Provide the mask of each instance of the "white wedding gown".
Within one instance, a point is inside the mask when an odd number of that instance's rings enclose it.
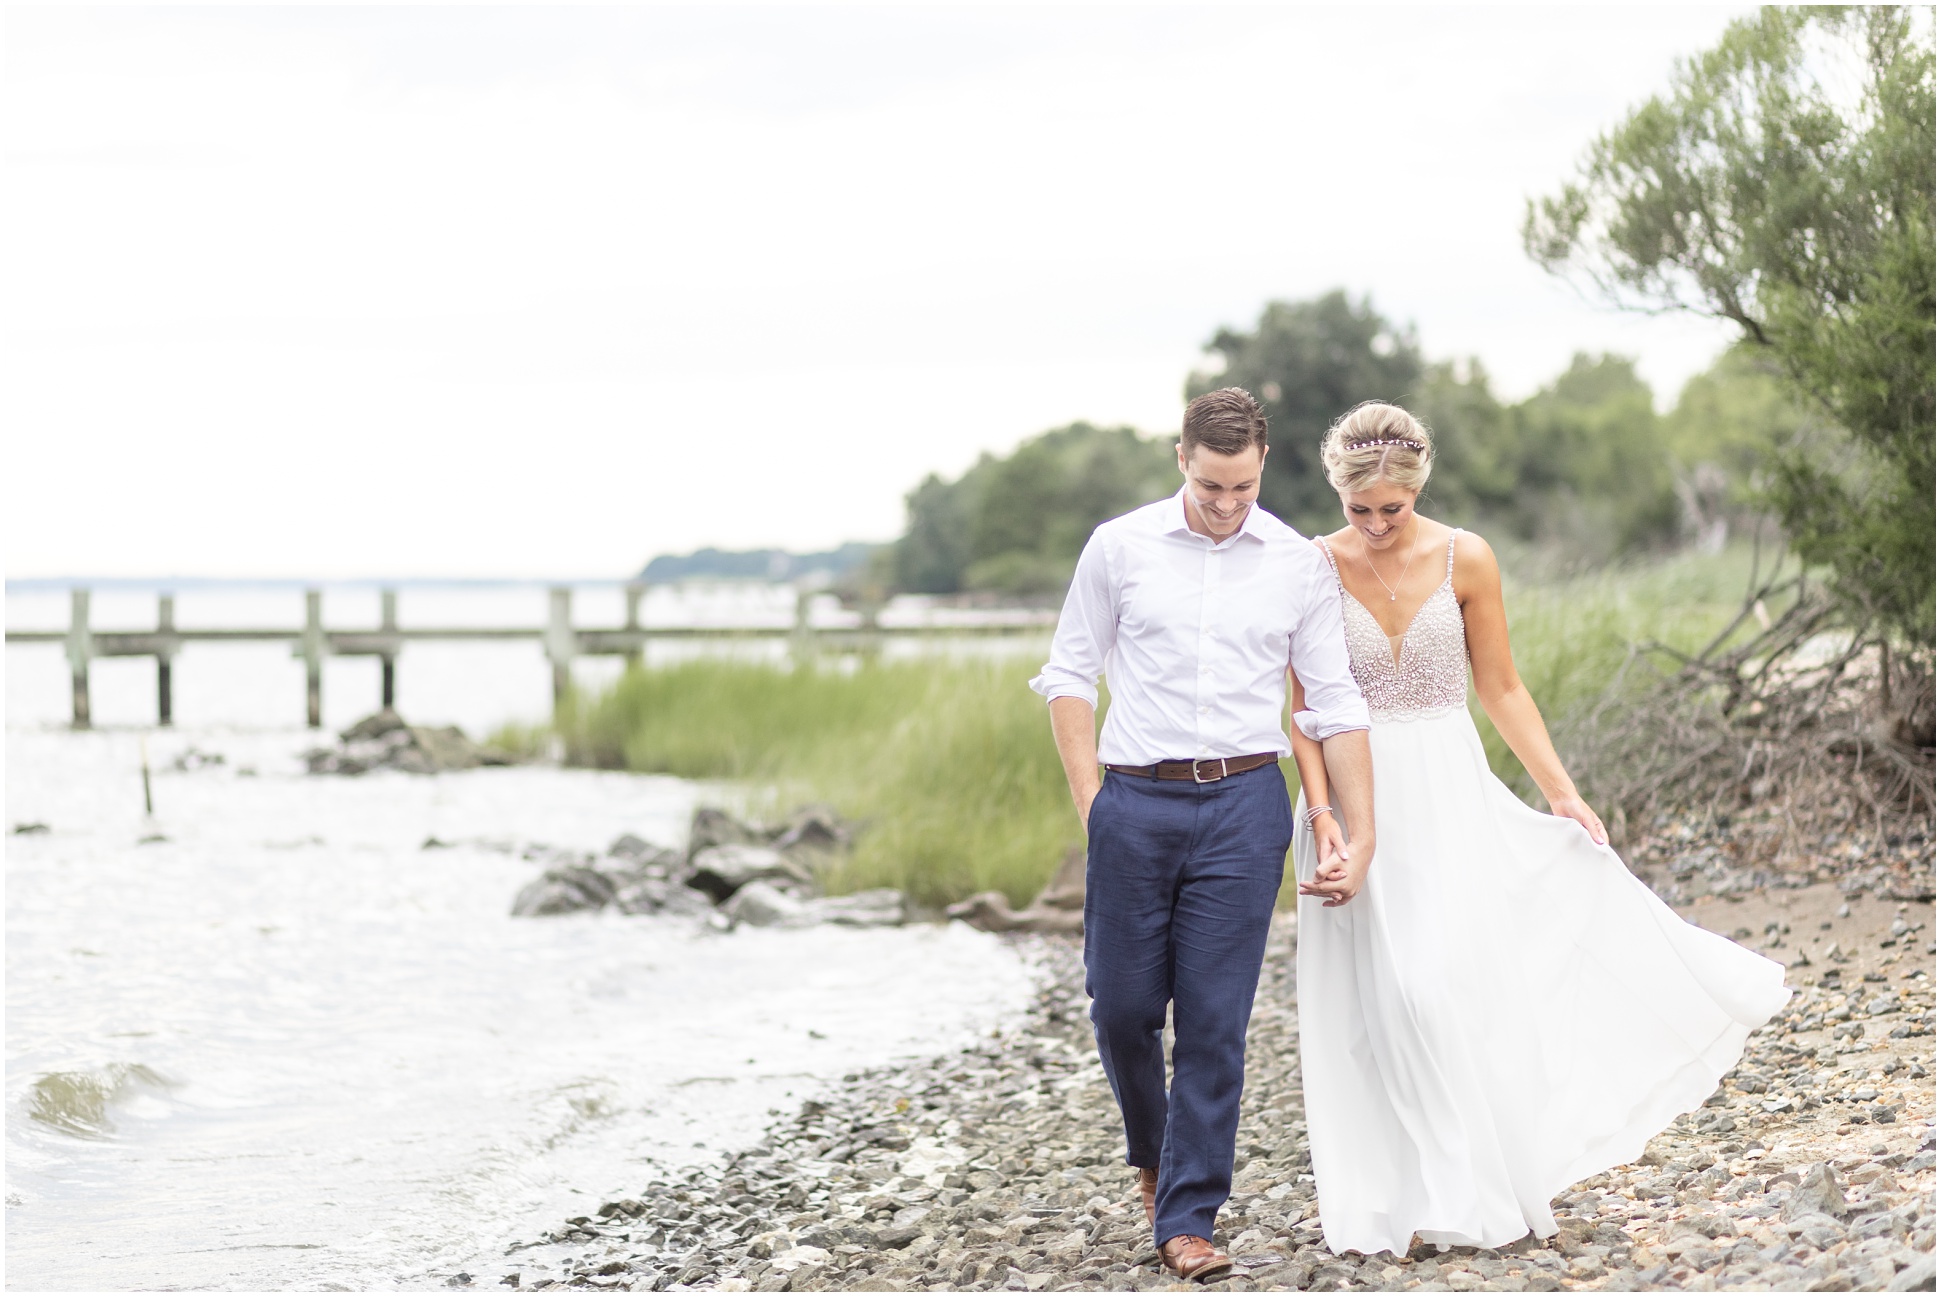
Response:
[[[1739,1058],[1749,1034],[1787,1001],[1782,966],[1680,919],[1576,822],[1530,809],[1493,776],[1466,706],[1468,662],[1462,615],[1449,575],[1408,626],[1397,653],[1369,610],[1342,590],[1352,669],[1370,704],[1378,848],[1363,892],[1334,910],[1305,895],[1299,901],[1297,984],[1308,1131],[1325,1240],[1333,1251],[1406,1253],[1413,1235],[1432,1243],[1498,1247],[1529,1233],[1554,1234],[1551,1197],[1582,1178],[1635,1159],[1672,1117],[1700,1106]],[[1313,837],[1297,832],[1296,865],[1303,881],[1315,871]]]

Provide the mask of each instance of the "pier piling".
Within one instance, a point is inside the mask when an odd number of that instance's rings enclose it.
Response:
[[[71,613],[70,626],[66,641],[66,651],[71,670],[72,690],[72,728],[85,730],[92,725],[89,691],[89,663],[94,651],[89,621],[90,590],[78,588],[71,591]]]
[[[306,685],[307,724],[312,729],[321,727],[321,680],[323,660],[327,647],[322,625],[322,591],[310,588],[305,594],[305,627],[298,646],[298,654],[305,661]]]
[[[631,636],[640,633],[639,612],[641,600],[646,586],[639,582],[629,582],[625,587],[625,622],[622,629]],[[635,642],[623,652],[624,669],[633,669],[642,665],[644,658],[642,642]]]
[[[546,654],[552,666],[554,704],[558,707],[570,687],[571,677],[571,662],[576,653],[577,645],[571,622],[571,587],[557,586],[549,589],[549,615],[544,644]]]
[[[382,708],[395,710],[395,672],[396,654],[393,650],[381,653],[382,687]],[[395,590],[381,590],[381,630],[388,636],[395,636],[397,629],[397,595]]]
[[[158,595],[157,614],[157,684],[158,722],[161,727],[172,726],[172,664],[173,650],[171,639],[174,629],[174,599],[172,595]]]

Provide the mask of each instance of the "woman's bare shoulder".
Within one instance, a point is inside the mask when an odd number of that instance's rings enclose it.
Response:
[[[1490,586],[1500,585],[1500,572],[1493,549],[1481,535],[1467,529],[1456,532],[1454,546],[1454,573],[1457,586],[1472,591],[1484,583]]]
[[[1467,560],[1485,560],[1493,564],[1495,560],[1493,550],[1486,539],[1478,533],[1467,529],[1457,529],[1455,542],[1457,561],[1460,564]]]

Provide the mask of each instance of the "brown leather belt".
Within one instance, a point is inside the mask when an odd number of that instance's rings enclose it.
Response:
[[[1106,765],[1106,769],[1129,776],[1201,783],[1215,782],[1230,775],[1242,774],[1274,762],[1279,758],[1273,753],[1258,753],[1239,757],[1206,759],[1198,761],[1163,761],[1150,766]]]

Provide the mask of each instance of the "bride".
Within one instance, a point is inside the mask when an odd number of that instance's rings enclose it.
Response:
[[[1486,542],[1414,511],[1434,459],[1430,432],[1403,408],[1368,402],[1338,419],[1323,442],[1323,465],[1350,525],[1317,541],[1339,580],[1352,670],[1370,706],[1377,812],[1373,863],[1350,870],[1342,831],[1330,809],[1320,744],[1293,734],[1310,835],[1296,835],[1300,893],[1297,976],[1308,1131],[1325,1240],[1332,1251],[1407,1253],[1413,1237],[1428,1243],[1493,1247],[1556,1231],[1549,1202],[1568,1185],[1639,1156],[1650,1136],[1706,1099],[1739,1058],[1748,1036],[1789,998],[1780,965],[1683,921],[1630,874],[1558,759],[1540,715],[1512,662],[1498,567]],[[1551,805],[1549,816],[1527,806],[1492,775],[1465,702],[1472,670],[1478,700]]]

